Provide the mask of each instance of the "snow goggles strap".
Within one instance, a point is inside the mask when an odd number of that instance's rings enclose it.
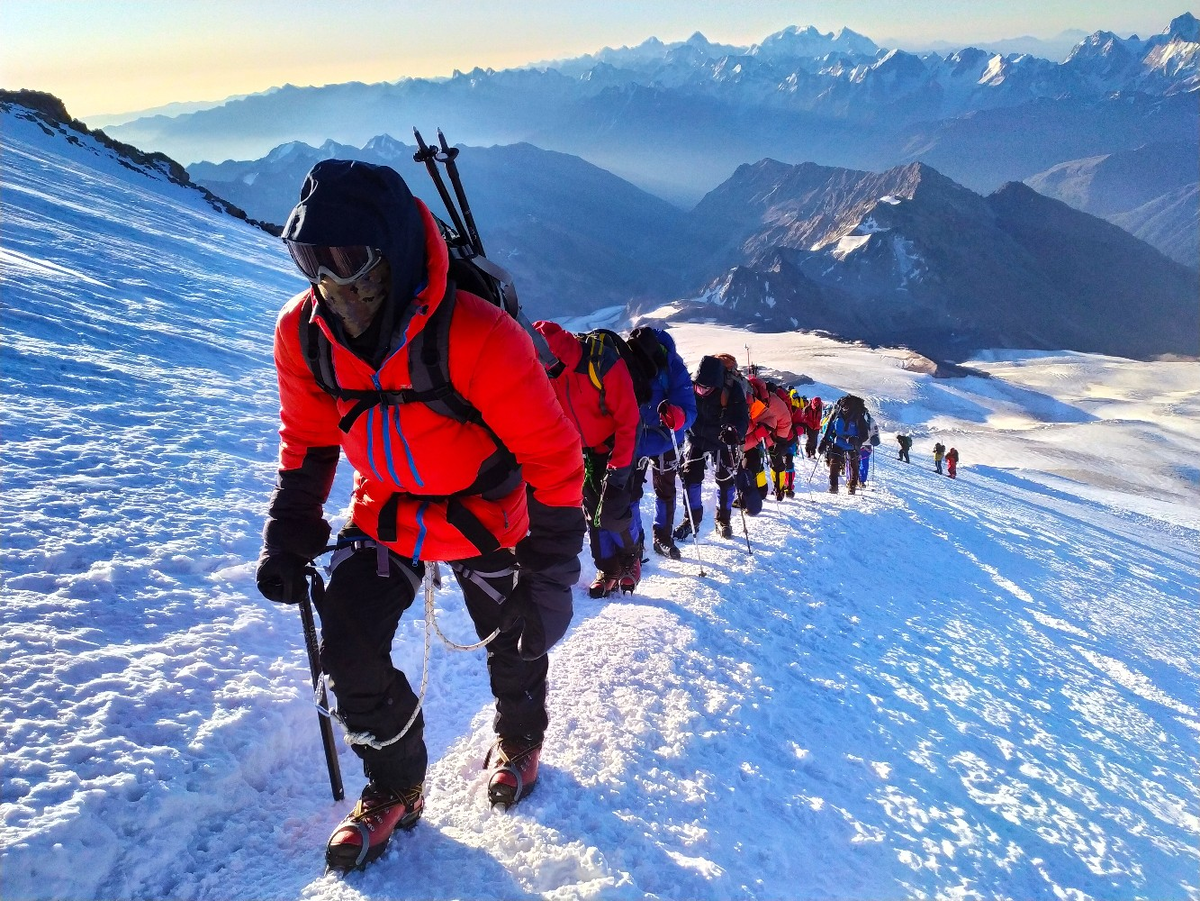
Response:
[[[382,257],[381,251],[365,245],[332,246],[302,243],[284,240],[293,260],[301,272],[311,283],[316,284],[324,277],[341,286],[349,285],[361,277],[379,262]]]

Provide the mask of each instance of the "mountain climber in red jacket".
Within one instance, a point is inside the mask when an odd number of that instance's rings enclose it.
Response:
[[[815,460],[817,455],[817,448],[819,433],[822,425],[823,411],[822,399],[818,396],[814,396],[806,406],[804,416],[805,452],[808,459]]]
[[[355,809],[333,832],[325,854],[330,868],[349,870],[381,855],[395,829],[412,827],[422,813],[427,758],[420,701],[389,655],[397,624],[434,561],[448,562],[462,588],[464,602],[481,639],[496,633],[486,647],[498,738],[487,758],[492,803],[513,804],[534,786],[546,720],[547,650],[566,632],[584,529],[581,510],[582,458],[578,433],[563,414],[529,337],[507,313],[448,281],[448,249],[431,214],[392,169],[356,161],[324,160],[310,170],[282,235],[295,263],[311,285],[285,305],[277,321],[274,346],[281,407],[279,474],[270,502],[256,579],[267,599],[294,604],[304,596],[310,562],[325,550],[331,528],[323,515],[341,453],[355,470],[349,519],[337,538],[324,597],[316,597],[321,623],[321,663],[337,701],[337,714],[369,780]]]
[[[634,558],[641,553],[641,525],[632,508],[634,456],[640,423],[639,406],[629,369],[614,345],[605,341],[603,331],[577,336],[553,322],[539,321],[533,325],[546,339],[557,362],[548,370],[561,408],[580,433],[583,446],[585,476],[583,500],[593,560],[598,574],[589,593],[594,597],[602,597],[619,588],[619,574],[633,568]]]

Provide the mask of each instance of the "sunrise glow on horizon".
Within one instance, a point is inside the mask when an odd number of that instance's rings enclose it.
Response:
[[[909,0],[790,2],[613,2],[444,3],[413,0],[400,4],[373,0],[335,5],[304,0],[285,4],[271,0],[151,3],[122,0],[11,0],[0,5],[5,50],[0,62],[0,87],[27,88],[56,94],[77,117],[142,110],[175,102],[212,101],[280,86],[392,81],[407,77],[437,77],[476,67],[500,69],[596,52],[606,46],[636,45],[653,36],[667,42],[683,40],[700,30],[710,41],[748,46],[793,24],[833,33],[846,26],[884,46],[918,50],[940,41],[965,44],[1028,36],[1049,40],[1068,30],[1106,30],[1145,37],[1163,30],[1186,6],[1155,0],[1134,5],[1119,0],[988,3]]]

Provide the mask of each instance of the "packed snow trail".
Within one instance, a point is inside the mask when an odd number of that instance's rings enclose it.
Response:
[[[431,765],[426,818],[366,871],[341,880],[322,875],[322,847],[362,785],[356,758],[339,742],[348,800],[330,802],[297,611],[262,600],[252,582],[263,512],[274,474],[276,405],[269,343],[276,309],[299,285],[278,242],[208,210],[196,197],[6,115],[2,126],[3,267],[1,576],[0,894],[6,899],[575,898],[1197,898],[1198,566],[1194,476],[1181,464],[1200,453],[1196,364],[1140,363],[1079,355],[999,354],[987,362],[995,379],[936,380],[902,368],[903,353],[699,325],[672,326],[687,360],[754,341],[756,361],[817,378],[809,393],[865,395],[886,436],[903,428],[918,437],[910,467],[881,447],[871,485],[857,497],[822,492],[825,474],[798,460],[798,495],[750,520],[751,557],[736,515],[732,540],[712,537],[712,481],[705,486],[704,580],[687,548],[680,562],[653,556],[637,594],[597,603],[578,590],[576,624],[552,654],[551,723],[538,790],[506,816],[489,812],[481,762],[491,739],[491,700],[482,653],[451,653],[435,642],[426,704]],[[415,607],[400,624],[394,656],[408,674],[421,670],[424,626]],[[437,595],[438,624],[459,642],[475,638],[453,584]],[[958,481],[934,475],[923,456],[936,434],[965,451]],[[349,487],[343,471],[330,510],[333,519]]]

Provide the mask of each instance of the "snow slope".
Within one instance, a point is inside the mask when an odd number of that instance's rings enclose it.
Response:
[[[1198,736],[1200,365],[1134,362],[1085,355],[996,352],[971,364],[993,376],[941,381],[906,366],[906,353],[697,325],[673,330],[689,363],[720,349],[815,381],[806,394],[864,393],[886,436],[867,490],[832,497],[800,462],[797,499],[771,503],[729,542],[709,533],[678,562],[652,559],[638,594],[601,603],[579,594],[575,625],[552,655],[551,724],[538,791],[508,816],[489,812],[479,765],[490,738],[490,700],[481,652],[453,653],[434,641],[426,703],[431,764],[426,818],[365,873],[324,877],[320,849],[362,784],[352,753],[340,746],[350,801],[330,801],[296,611],[265,602],[253,587],[253,558],[274,468],[276,399],[269,349],[275,310],[301,285],[276,240],[214,212],[183,189],[130,172],[88,144],[69,146],[8,115],[2,125],[2,460],[0,647],[0,896],[9,899],[758,898],[1200,898]],[[394,657],[414,677],[422,667],[425,625],[415,607],[401,624]],[[437,594],[437,623],[453,639],[473,635],[455,587]],[[928,453],[935,439],[959,447],[963,462],[957,482],[933,474]],[[912,466],[894,460],[894,432],[915,434]]]

